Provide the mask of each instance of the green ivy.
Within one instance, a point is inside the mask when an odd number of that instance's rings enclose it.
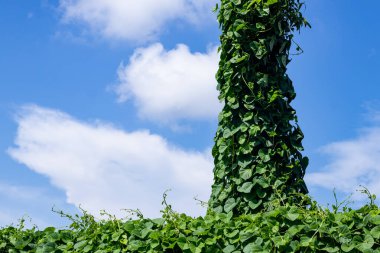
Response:
[[[287,65],[290,61],[290,50],[294,32],[299,31],[302,26],[309,26],[300,11],[303,5],[299,0],[222,0],[218,16],[222,32],[221,39],[219,69],[216,76],[220,93],[219,99],[225,104],[219,116],[219,124],[212,153],[214,158],[214,183],[209,204],[209,209],[218,212],[231,212],[235,215],[255,213],[263,209],[273,199],[280,198],[291,203],[298,203],[308,191],[303,179],[308,162],[308,158],[301,155],[303,134],[297,123],[296,111],[289,105],[296,95],[291,81],[286,73]]]
[[[300,252],[353,252],[380,253],[380,209],[374,205],[367,205],[358,210],[352,210],[347,208],[342,212],[332,211],[318,207],[314,201],[308,208],[285,204],[275,203],[273,210],[234,217],[231,213],[210,213],[203,217],[194,218],[173,212],[168,205],[163,212],[162,218],[154,219],[145,219],[141,216],[134,220],[119,220],[111,217],[106,220],[96,221],[94,217],[86,213],[74,219],[70,229],[57,229],[50,226],[42,231],[34,229],[28,229],[9,227],[0,230],[0,253],[19,253],[23,252],[38,253],[66,253],[86,252],[105,253],[136,252],[151,253],[155,252],[212,253],[239,253]]]

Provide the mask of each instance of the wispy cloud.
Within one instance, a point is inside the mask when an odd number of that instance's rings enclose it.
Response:
[[[202,0],[141,0],[137,1],[133,0],[60,0],[60,9],[63,14],[63,21],[70,23],[79,23],[89,27],[91,31],[104,37],[110,39],[118,39],[134,41],[146,41],[156,36],[167,22],[174,20],[183,20],[187,22],[195,23],[201,20],[205,21],[205,17],[210,15],[212,5],[215,5],[216,1]]]
[[[361,129],[358,133],[358,136],[349,140],[340,141],[329,144],[320,150],[329,157],[329,161],[322,171],[313,173],[307,174],[306,179],[309,185],[318,186],[331,190],[333,188],[343,193],[349,194],[353,193],[353,199],[361,199],[366,197],[356,191],[360,185],[367,187],[373,194],[380,195],[380,186],[379,182],[380,174],[380,126],[377,124],[371,127]],[[376,120],[378,113],[373,113],[372,119]]]
[[[153,120],[157,122],[170,123],[177,120],[186,119],[211,119],[216,118],[218,113],[221,109],[216,88],[215,74],[217,70],[219,56],[216,48],[212,48],[206,54],[198,53],[192,53],[187,46],[180,44],[174,50],[166,51],[161,44],[154,44],[146,48],[141,48],[137,49],[131,58],[129,64],[125,66],[121,65],[118,72],[119,78],[119,83],[115,89],[120,101],[124,101],[130,98],[134,100],[138,113],[141,117]]]
[[[52,221],[59,216],[51,213],[51,208],[54,206],[65,209],[67,211],[72,211],[73,208],[64,203],[60,197],[52,193],[51,190],[41,187],[16,184],[12,184],[5,182],[0,182],[0,201],[2,204],[0,207],[0,226],[3,226],[11,224],[17,224],[20,219],[27,216],[31,217],[31,223],[28,222],[27,225],[31,226],[35,224],[41,227],[45,227],[48,226],[48,220]],[[66,221],[63,221],[58,224],[64,223]]]
[[[363,108],[368,112],[365,115],[365,119],[370,122],[372,123],[379,124],[380,126],[380,101],[378,100],[370,100],[372,101],[367,101],[367,102],[363,104]]]
[[[11,225],[9,224],[13,224],[17,221],[14,220],[15,217],[9,213],[2,210],[0,212],[0,229],[4,226]]]
[[[10,198],[18,200],[32,200],[37,199],[43,196],[44,195],[42,189],[38,188],[29,187],[21,186],[11,185],[7,183],[0,182],[0,195],[7,196],[5,197]]]
[[[68,203],[82,206],[94,214],[103,209],[120,215],[120,209],[125,208],[140,209],[147,215],[152,217],[160,215],[162,195],[165,190],[172,189],[169,199],[175,209],[193,215],[199,215],[205,212],[192,198],[197,195],[201,199],[208,200],[212,181],[212,160],[209,153],[203,152],[187,151],[169,144],[164,138],[146,131],[125,132],[108,124],[81,122],[62,112],[35,106],[26,106],[20,112],[17,118],[18,128],[17,136],[14,147],[9,150],[9,154],[18,161],[38,173],[46,176],[50,179],[52,184],[65,191]]]

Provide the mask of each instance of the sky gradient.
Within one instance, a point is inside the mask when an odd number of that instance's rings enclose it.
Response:
[[[28,214],[38,226],[62,226],[68,222],[51,212],[52,207],[70,213],[77,212],[79,206],[95,214],[103,209],[121,216],[126,214],[120,209],[139,208],[148,217],[160,216],[162,193],[170,188],[168,199],[175,210],[195,216],[206,213],[193,197],[207,201],[211,190],[213,161],[210,153],[217,124],[217,114],[222,109],[217,97],[215,75],[218,65],[219,31],[215,16],[211,11],[217,0],[146,0],[142,1],[120,0],[50,0],[24,1],[3,0],[0,14],[0,95],[0,226],[7,225]],[[380,195],[380,96],[380,80],[378,75],[380,46],[380,22],[377,11],[380,5],[377,0],[367,0],[362,9],[348,1],[308,0],[304,12],[312,27],[297,34],[295,40],[304,49],[304,54],[293,57],[288,72],[294,83],[297,97],[293,104],[298,114],[300,125],[305,135],[305,153],[310,159],[306,180],[311,196],[324,205],[334,202],[333,191],[334,187],[341,201],[351,194],[356,206],[364,203],[366,198],[356,192],[360,184],[368,187],[372,193]]]

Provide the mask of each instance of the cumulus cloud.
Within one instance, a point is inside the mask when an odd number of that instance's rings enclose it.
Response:
[[[212,160],[209,153],[183,150],[168,143],[164,138],[146,131],[126,132],[104,123],[87,123],[79,121],[60,111],[34,106],[25,106],[17,116],[18,130],[15,141],[15,147],[9,149],[9,154],[16,160],[38,173],[46,176],[50,179],[52,184],[65,191],[68,203],[82,206],[89,211],[95,214],[104,209],[115,214],[120,214],[120,208],[141,209],[146,216],[155,217],[160,215],[162,195],[165,190],[172,189],[168,199],[176,210],[192,215],[200,215],[205,211],[192,198],[197,195],[201,199],[208,199],[212,181]]]
[[[215,74],[217,70],[219,56],[216,48],[210,49],[206,54],[198,53],[192,53],[187,46],[180,44],[174,50],[166,51],[161,44],[154,44],[146,48],[140,48],[135,51],[128,65],[121,65],[118,72],[119,82],[115,89],[120,102],[130,99],[134,100],[138,113],[141,117],[163,122],[165,123],[180,119],[203,119],[216,118],[218,113],[221,109],[216,88]]]
[[[211,13],[211,8],[217,1],[201,0],[126,0],[60,0],[60,9],[63,14],[63,20],[66,22],[78,22],[86,25],[94,32],[107,38],[140,41],[152,38],[159,33],[163,26],[168,22],[174,20],[182,20],[193,23],[199,22]]]
[[[366,197],[356,191],[360,185],[367,187],[374,194],[380,195],[380,186],[379,182],[380,174],[380,126],[375,126],[361,130],[358,136],[350,140],[341,141],[330,144],[322,148],[322,152],[330,157],[330,161],[329,162],[322,171],[308,174],[307,173],[306,180],[310,185],[319,186],[327,189],[336,188],[337,190],[347,194],[354,193],[353,198],[358,200]]]

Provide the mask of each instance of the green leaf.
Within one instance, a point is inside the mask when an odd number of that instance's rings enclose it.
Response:
[[[237,64],[241,62],[246,61],[249,57],[249,55],[246,55],[242,56],[237,56],[233,57],[230,61],[232,63]]]
[[[227,199],[227,200],[224,206],[224,211],[227,213],[229,213],[237,204],[234,198],[231,198]]]
[[[251,178],[252,176],[252,169],[240,169],[239,172],[240,177],[244,180],[247,180]]]
[[[380,225],[380,215],[375,215],[377,216],[372,216],[370,219],[370,221],[371,223],[376,225]]]
[[[304,227],[304,225],[295,225],[297,226],[292,226],[288,229],[287,233],[291,236],[293,236],[300,232]]]
[[[223,249],[223,253],[233,253],[231,252],[235,251],[236,247],[233,245],[229,245],[227,246]]]
[[[124,230],[130,233],[135,229],[135,227],[133,223],[131,222],[126,222],[123,226]]]
[[[218,8],[219,10],[218,2],[212,10],[213,12],[217,12]]]
[[[111,239],[112,237],[112,241],[118,241],[121,235],[122,234],[118,232],[114,232],[116,233],[113,233]]]
[[[261,128],[258,126],[254,126],[256,125],[250,127],[250,135],[256,135],[259,131],[260,133]]]
[[[256,28],[259,30],[265,30],[265,25],[259,22],[256,23]]]
[[[339,248],[337,247],[324,247],[326,248],[322,248],[321,250],[332,253],[337,252],[339,252]]]
[[[222,143],[221,143],[219,147],[219,151],[220,153],[224,153],[224,152],[228,147],[226,143],[224,142]]]
[[[269,185],[267,180],[263,177],[257,177],[259,178],[254,178],[253,182],[256,184],[256,183],[260,185],[263,189],[264,187],[264,189],[269,187],[271,185]]]
[[[83,252],[88,252],[92,251],[93,247],[92,245],[88,245],[84,247]]]
[[[269,103],[273,103],[279,96],[280,98],[281,93],[280,95],[280,91],[276,90],[272,95],[270,99]]]
[[[263,247],[260,245],[255,244],[257,243],[250,243],[244,247],[243,252],[246,253],[262,252],[263,252]]]
[[[239,103],[237,102],[233,104],[230,104],[231,109],[234,109],[235,110],[239,108]]]
[[[257,59],[262,59],[263,57],[267,52],[265,45],[262,44],[256,41],[254,41],[250,43],[250,46],[255,55]],[[256,26],[261,28],[257,28],[259,29],[263,29],[266,27],[261,26],[259,22]]]
[[[244,144],[247,139],[247,136],[244,134],[242,134],[239,138],[238,144],[239,143],[240,145]]]
[[[43,232],[47,234],[55,232],[56,229],[53,227],[47,227],[42,231],[45,231]]]
[[[265,191],[261,189],[256,189],[256,193],[258,197],[262,199],[266,197],[267,195],[266,191]]]
[[[74,245],[74,249],[79,250],[77,249],[82,249],[86,244],[87,246],[88,241],[87,243],[87,240],[83,240],[83,241],[78,242]]]
[[[309,158],[307,157],[303,157],[301,161],[301,165],[303,169],[306,169],[309,163]]]
[[[249,112],[245,114],[243,120],[245,122],[250,121],[253,117],[254,116],[253,112]]]
[[[370,232],[371,236],[376,239],[380,239],[380,226],[375,226],[377,227],[372,228]]]
[[[274,4],[278,2],[278,0],[267,0],[266,4],[269,6]]]
[[[225,235],[229,238],[233,238],[237,235],[239,234],[239,229],[238,231],[237,229],[229,233],[225,233]]]
[[[232,11],[232,9],[226,9],[223,13],[224,19],[227,21],[230,19]]]
[[[178,238],[177,243],[179,247],[183,250],[188,249],[188,246],[187,241],[185,237],[182,236]]]
[[[365,251],[371,249],[374,244],[374,240],[372,236],[368,235],[365,235],[364,241],[356,246],[357,249],[361,251]]]
[[[236,28],[235,31],[239,31],[245,28],[247,28],[246,24],[245,23],[241,23],[243,24],[239,24]]]
[[[282,55],[280,58],[280,63],[285,67],[286,67],[288,62],[287,63],[288,59],[287,61],[287,56],[286,55]]]
[[[250,95],[245,95],[243,101],[247,104],[252,104],[254,103],[256,99],[255,97]],[[253,112],[248,112],[248,114],[251,114],[249,115],[253,116]]]
[[[255,167],[257,168],[256,169],[255,172],[259,174],[265,174],[263,173],[267,172],[267,167],[263,165],[259,165]]]
[[[266,150],[262,149],[260,149],[258,154],[260,158],[263,162],[267,162],[271,160],[271,158],[269,154],[268,154]]]
[[[279,236],[274,236],[276,237],[272,237],[271,239],[274,243],[276,247],[278,247],[283,246],[287,244],[287,241],[283,238],[285,237]]]
[[[244,169],[245,168],[252,163],[252,158],[244,158],[246,159],[242,159],[238,161],[238,166],[239,164],[240,168]]]
[[[57,244],[53,242],[48,242],[44,244],[42,250],[43,253],[51,252],[55,252],[56,248],[57,248]]]
[[[223,188],[222,184],[216,184],[212,185],[212,193],[214,196],[218,196],[222,190]],[[165,221],[165,219],[163,219],[161,220]]]
[[[161,218],[155,218],[157,219],[152,219],[152,222],[157,225],[160,226],[161,226],[165,223],[165,219]]]
[[[313,243],[313,239],[312,237],[302,236],[300,239],[300,245],[304,247],[308,247],[312,245]]]
[[[247,182],[245,183],[240,187],[237,188],[238,191],[244,193],[250,193],[252,188],[253,188],[254,184],[250,182]]]
[[[262,200],[260,198],[259,200],[253,201],[249,201],[248,203],[249,207],[253,210],[255,210],[262,204]]]
[[[300,248],[300,244],[299,241],[295,240],[297,241],[291,241],[289,247],[290,245],[290,247],[293,251],[294,252],[298,252],[299,248]]]
[[[148,228],[143,228],[145,229],[141,230],[141,238],[146,238],[151,231],[152,233],[152,229]]]
[[[258,16],[263,17],[267,16],[271,13],[270,12],[269,6],[263,6],[263,8],[261,8],[258,10],[260,15]]]
[[[248,130],[249,126],[245,124],[243,124],[240,126],[240,130],[243,134],[244,133]]]
[[[264,86],[268,85],[269,80],[269,76],[266,74],[264,75],[263,76],[263,77],[259,79],[258,83],[260,86]]]
[[[290,210],[290,211],[286,213],[285,217],[291,221],[293,221],[297,220],[300,216],[300,214],[295,212],[293,211],[295,210]]]
[[[355,247],[356,246],[352,243],[345,243],[341,245],[341,248],[343,252],[351,252]]]

